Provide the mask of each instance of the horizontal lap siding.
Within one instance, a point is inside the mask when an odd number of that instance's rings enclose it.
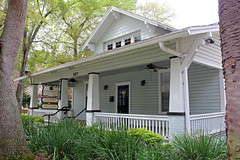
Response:
[[[100,107],[102,112],[105,112],[116,113],[116,99],[117,101],[116,92],[116,83],[127,82],[131,81],[130,96],[130,113],[133,114],[157,114],[158,112],[158,74],[157,72],[153,72],[149,70],[145,70],[141,71],[138,71],[119,74],[116,73],[115,75],[107,76],[102,77],[100,74]],[[114,102],[109,102],[109,98],[110,96],[114,96]],[[145,80],[146,82],[145,86],[141,86],[140,84],[142,80]],[[108,90],[104,90],[104,85],[108,85]]]
[[[84,110],[84,83],[82,82],[77,82],[79,83],[75,83],[73,89],[73,102],[74,112],[74,116],[76,116],[83,108]],[[86,115],[84,111],[79,117],[76,118],[78,119],[85,120],[85,117]]]
[[[220,93],[219,74],[219,70],[217,69],[212,68],[192,63],[188,71],[189,81],[189,92],[190,106],[190,110],[191,114],[199,114],[215,112],[221,112]]]
[[[142,21],[137,20],[133,18],[123,15],[122,14],[119,20],[114,20],[100,39],[97,43],[95,53],[100,53],[104,51],[104,42],[108,42],[110,40],[116,39],[116,38],[124,36],[138,31],[142,31],[141,32],[142,39],[146,39],[152,37],[162,34],[166,33],[166,31],[165,30],[156,28],[156,31],[153,33],[148,31],[150,30],[147,29],[147,25]]]
[[[220,42],[219,37],[213,37],[212,39],[214,40],[214,44],[206,44],[200,47],[197,52],[194,58],[194,61],[205,65],[211,66],[217,68],[221,68],[222,66],[222,59],[221,55]]]

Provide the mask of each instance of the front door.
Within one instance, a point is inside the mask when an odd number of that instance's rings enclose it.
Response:
[[[121,85],[123,86],[118,86],[118,97],[117,97],[118,99],[117,104],[118,102],[117,107],[117,112],[119,113],[123,113],[128,114],[129,112],[129,85]]]

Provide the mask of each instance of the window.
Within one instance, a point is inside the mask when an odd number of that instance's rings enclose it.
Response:
[[[125,39],[125,45],[131,44],[131,38],[127,38],[129,39]]]
[[[161,73],[160,76],[161,81],[160,84],[161,84],[160,88],[161,92],[160,91],[161,95],[160,93],[161,98],[160,96],[161,100],[161,111],[164,112],[168,112],[169,110],[169,98],[170,82],[170,73],[168,72],[164,73]]]
[[[109,44],[108,46],[107,44],[107,49],[110,50],[114,49],[113,48],[113,44]]]
[[[106,51],[111,50],[122,47],[122,46],[132,44],[130,43],[134,43],[140,41],[141,41],[141,32],[139,31],[129,34],[127,34],[123,36],[110,40],[105,43],[104,42],[104,47]]]
[[[141,40],[141,35],[136,35],[138,36],[134,36],[134,42],[142,41]]]
[[[116,42],[116,48],[122,47],[121,46],[121,41],[117,41],[119,42]]]

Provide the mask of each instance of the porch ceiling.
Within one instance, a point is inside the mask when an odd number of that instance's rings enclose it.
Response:
[[[156,45],[153,45],[133,50],[119,54],[110,56],[105,58],[95,60],[86,62],[87,63],[82,63],[71,67],[67,67],[63,69],[46,73],[32,77],[32,82],[35,83],[44,83],[48,82],[57,81],[62,78],[69,78],[67,79],[73,78],[77,79],[81,78],[82,79],[87,78],[88,73],[95,72],[105,75],[113,74],[114,73],[119,72],[134,71],[139,70],[144,67],[146,67],[146,64],[152,63],[160,65],[159,61],[160,62],[163,61],[167,61],[172,55],[169,54],[160,50],[160,49],[157,43]],[[168,46],[171,47],[176,46],[172,44]]]

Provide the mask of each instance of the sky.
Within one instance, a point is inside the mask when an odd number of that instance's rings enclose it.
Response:
[[[145,4],[146,2],[159,2],[160,4],[164,3],[170,7],[174,12],[176,16],[175,17],[172,21],[171,25],[176,28],[179,29],[191,26],[201,25],[205,25],[215,23],[219,21],[218,16],[218,0],[142,0],[138,0],[138,3],[142,3]]]

